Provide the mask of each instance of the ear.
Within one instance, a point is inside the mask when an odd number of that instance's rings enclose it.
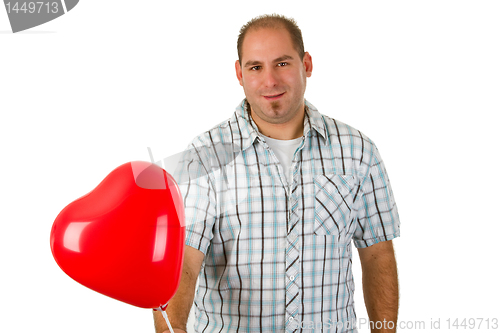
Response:
[[[236,60],[235,65],[236,75],[239,82],[241,86],[243,86],[242,79],[242,71],[241,66],[239,60]]]
[[[313,66],[312,62],[312,58],[308,52],[305,52],[303,60],[303,64],[306,72],[306,76],[309,77],[311,77]]]

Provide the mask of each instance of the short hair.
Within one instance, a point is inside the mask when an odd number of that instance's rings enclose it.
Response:
[[[282,28],[286,29],[289,33],[294,47],[302,60],[305,54],[302,34],[295,20],[278,14],[266,14],[254,18],[245,24],[240,30],[237,42],[237,46],[238,58],[241,65],[242,51],[242,47],[244,39],[248,31],[252,29],[269,28],[277,29]]]

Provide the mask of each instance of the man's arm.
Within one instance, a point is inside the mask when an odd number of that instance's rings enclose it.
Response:
[[[399,300],[397,266],[392,241],[384,241],[365,248],[358,248],[362,269],[362,275],[364,299],[368,315],[375,328],[370,331],[373,333],[389,333],[396,332]],[[376,327],[382,327],[382,329],[376,329]]]
[[[197,278],[204,258],[204,254],[190,246],[185,246],[183,265],[183,270],[180,281],[178,290],[169,302],[166,311],[172,327],[175,333],[186,332],[186,327],[189,313],[193,303],[195,292]],[[157,333],[170,333],[167,325],[160,311],[153,311],[155,329]]]

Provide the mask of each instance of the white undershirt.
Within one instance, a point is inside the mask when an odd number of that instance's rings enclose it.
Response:
[[[291,182],[290,181],[290,171],[293,155],[296,150],[300,145],[302,140],[302,137],[290,140],[280,140],[267,137],[263,135],[266,142],[273,151],[280,163],[284,171],[287,183]]]

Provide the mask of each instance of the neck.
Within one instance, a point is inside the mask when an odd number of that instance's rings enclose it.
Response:
[[[304,115],[305,117],[304,105],[302,105],[301,110],[292,118],[286,122],[282,123],[271,123],[266,121],[262,119],[254,112],[253,113],[250,106],[250,115],[256,124],[258,128],[259,132],[266,136],[274,139],[283,140],[290,140],[298,138],[303,136],[304,124]]]

